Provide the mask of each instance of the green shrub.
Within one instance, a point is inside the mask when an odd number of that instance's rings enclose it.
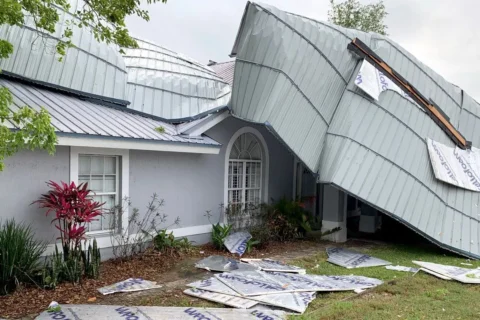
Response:
[[[176,239],[172,232],[168,233],[165,229],[159,231],[155,236],[153,240],[154,248],[159,251],[166,254],[171,255],[188,252],[192,250],[192,242],[186,238],[182,238]]]
[[[100,249],[98,249],[96,239],[93,239],[93,246],[89,243],[88,249],[82,252],[82,258],[84,270],[84,274],[89,278],[98,279],[100,272],[100,266],[101,260]]]
[[[18,284],[24,282],[31,282],[35,273],[39,268],[39,260],[47,245],[46,243],[35,239],[35,235],[30,226],[22,223],[16,223],[13,219],[7,221],[1,225],[0,230],[0,295],[7,294],[15,290]]]
[[[221,250],[225,248],[224,245],[224,241],[225,239],[229,234],[232,228],[232,225],[228,224],[222,225],[219,223],[212,225],[212,240],[213,244],[216,249]]]

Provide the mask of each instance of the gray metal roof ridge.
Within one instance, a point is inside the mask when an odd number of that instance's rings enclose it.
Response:
[[[159,45],[149,41],[144,40],[137,38],[133,38],[137,41],[144,42],[155,47],[168,51],[177,55],[172,55],[162,52],[151,49],[143,48],[139,47],[137,48],[127,48],[130,49],[137,49],[150,51],[170,56],[179,60],[184,61],[190,64],[192,64],[201,68],[206,72],[211,72],[209,73],[213,72],[207,68],[200,63],[201,62],[194,61],[190,61],[187,59],[180,56],[177,52],[164,48]]]
[[[126,66],[127,69],[141,69],[146,70],[163,72],[167,73],[176,74],[194,77],[209,80],[218,82],[223,83],[229,85],[228,83],[221,78],[217,76],[214,76],[218,79],[213,78],[209,78],[204,76],[186,73],[162,69],[158,69],[154,68],[139,66]]]
[[[98,104],[108,106],[107,104],[111,104],[125,106],[130,104],[130,102],[126,100],[122,100],[108,97],[100,95],[93,94],[82,91],[61,86],[43,81],[30,78],[7,71],[3,70],[0,73],[0,78],[4,78],[15,81],[19,82],[23,82],[29,85],[40,87],[44,89],[58,91],[67,94],[75,96],[81,99],[93,100]]]
[[[222,78],[218,76],[215,72],[207,72],[202,69],[202,68],[195,66],[197,65],[190,66],[192,65],[187,65],[172,61],[168,61],[168,60],[151,57],[147,57],[132,55],[123,55],[124,58],[135,59],[145,59],[163,62],[166,62],[170,64],[173,64],[193,69],[202,72],[210,74],[215,77],[222,79]],[[138,49],[141,50],[148,50],[146,49]]]
[[[298,91],[310,105],[315,111],[322,119],[328,126],[328,122],[311,101],[292,79],[291,79],[289,75],[284,72],[283,70],[268,66],[258,63],[246,60],[239,58],[237,58],[238,61],[249,64],[257,65],[257,66],[266,68],[277,72],[282,74],[288,79],[292,86],[294,86]]]
[[[232,93],[230,92],[226,93],[220,96],[213,98],[208,97],[196,96],[185,94],[173,91],[166,89],[159,88],[151,86],[133,82],[128,81],[127,84],[135,86],[140,86],[146,88],[167,92],[176,95],[183,96],[183,97],[200,99],[216,101],[230,94]]]
[[[429,187],[423,182],[418,179],[417,177],[398,165],[394,162],[382,155],[354,139],[350,137],[341,134],[333,133],[327,131],[327,135],[335,136],[349,140],[355,143],[371,152],[380,157],[406,174],[412,178],[434,195],[438,199],[447,207],[455,211],[468,218],[480,223],[480,220],[464,213],[458,210],[450,205],[446,202]],[[383,212],[384,210],[380,210]]]
[[[297,30],[285,21],[281,19],[276,15],[272,12],[266,8],[263,7],[257,3],[251,3],[254,5],[260,8],[265,12],[270,15],[274,17],[279,21],[281,22],[295,33],[302,38],[316,50],[325,60],[341,78],[345,83],[349,83],[348,82],[343,76],[340,72],[318,47],[313,43]]]

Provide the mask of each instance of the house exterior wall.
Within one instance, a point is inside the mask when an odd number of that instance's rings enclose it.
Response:
[[[165,201],[162,211],[169,216],[166,225],[172,224],[176,218],[180,217],[180,227],[200,226],[218,222],[222,218],[220,206],[224,203],[224,191],[225,159],[227,146],[234,133],[246,126],[252,127],[260,132],[266,141],[269,153],[268,198],[263,200],[278,199],[284,196],[291,198],[293,182],[293,157],[263,126],[255,125],[230,117],[206,132],[208,136],[222,144],[221,152],[217,155],[195,154],[180,154],[161,152],[140,151],[130,150],[130,195],[132,206],[141,209],[141,214],[154,192]],[[210,211],[211,216],[210,221],[205,215],[206,211]]]
[[[46,182],[50,180],[57,182],[64,181],[69,182],[69,167],[70,147],[57,147],[55,155],[51,156],[47,153],[43,151],[23,151],[12,157],[6,158],[4,171],[0,173],[0,195],[1,201],[0,222],[14,217],[16,222],[25,222],[30,223],[35,231],[38,238],[45,241],[54,242],[59,233],[51,223],[53,216],[46,217],[44,209],[38,209],[37,205],[31,203],[39,198],[41,194],[47,191]]]
[[[211,222],[216,223],[220,217],[220,206],[224,199],[225,150],[233,134],[242,127],[249,126],[258,130],[264,138],[268,146],[270,162],[269,167],[269,198],[279,199],[283,196],[291,197],[292,187],[293,156],[262,126],[254,125],[232,118],[228,118],[208,131],[206,134],[223,145],[219,155],[176,153],[130,150],[129,161],[129,196],[133,207],[138,207],[143,214],[153,193],[157,193],[160,198],[166,201],[161,211],[169,216],[165,226],[172,224],[176,217],[180,217],[180,225],[170,227],[170,229],[204,226],[211,226],[205,214],[208,209],[212,212]],[[2,200],[1,220],[12,218],[19,222],[26,222],[31,224],[39,239],[53,243],[59,232],[50,223],[53,216],[45,217],[45,210],[30,204],[47,191],[46,181],[70,181],[70,147],[57,147],[57,153],[53,157],[42,151],[25,151],[6,159],[4,172],[0,172],[0,193]],[[192,237],[199,243],[205,243],[209,238],[206,231]],[[198,229],[188,229],[193,232]],[[111,242],[105,240],[106,245]]]

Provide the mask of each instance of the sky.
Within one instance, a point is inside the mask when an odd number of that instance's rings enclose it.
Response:
[[[480,102],[480,37],[479,19],[480,1],[476,0],[384,0],[388,14],[386,21],[389,36],[450,82],[459,86]],[[150,21],[146,22],[136,17],[128,17],[127,24],[131,34],[156,43],[191,57],[203,63],[213,60],[218,62],[228,60],[246,3],[246,0],[168,0],[167,4],[159,3],[144,7],[150,12]],[[330,0],[261,0],[280,9],[320,20],[327,20]],[[359,0],[365,4],[373,0]]]

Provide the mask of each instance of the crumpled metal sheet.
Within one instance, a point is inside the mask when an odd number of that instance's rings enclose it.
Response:
[[[364,254],[351,250],[343,248],[337,248],[331,247],[326,249],[328,257],[327,261],[334,264],[350,269],[353,268],[370,267],[390,265],[391,263],[387,261]]]
[[[241,259],[241,261],[255,266],[264,271],[281,272],[294,273],[305,274],[306,270],[302,268],[296,266],[288,265],[280,261],[269,259]]]
[[[146,290],[152,289],[161,288],[161,285],[157,285],[157,283],[141,279],[142,278],[129,278],[127,280],[103,287],[97,290],[104,295],[106,295],[118,292],[130,292]]]
[[[389,270],[402,271],[407,272],[411,272],[415,273],[419,271],[419,269],[417,268],[401,266],[397,265],[398,266],[389,266],[391,265],[384,267]]]
[[[191,288],[183,291],[188,295],[219,303],[236,308],[243,309],[247,309],[252,307],[258,304],[257,302],[252,300],[236,296],[215,292],[207,291],[195,288]]]
[[[463,283],[474,284],[480,284],[480,269],[471,269],[453,266],[421,261],[412,261],[413,263],[422,267],[421,270],[427,269],[434,272],[428,272],[431,274],[436,276],[440,275],[445,277],[450,278]]]
[[[157,319],[180,320],[202,319],[229,320],[233,319],[244,320],[257,320],[261,319],[276,320],[286,320],[286,313],[282,311],[259,309],[254,308],[250,309],[210,308],[180,307],[133,307],[102,305],[63,305],[61,311],[55,312],[44,311],[35,319],[40,320],[73,319],[80,320],[102,319],[117,320],[146,320]]]
[[[250,233],[245,231],[241,231],[243,232],[236,232],[231,234],[225,238],[224,243],[225,247],[232,253],[237,254],[240,256],[243,255],[246,250],[247,246],[247,243],[252,237]]]
[[[306,291],[317,291],[321,292],[338,291],[349,291],[357,289],[363,289],[372,288],[383,283],[382,281],[374,278],[370,278],[362,276],[346,275],[348,276],[322,275],[309,275],[292,274],[276,272],[273,272],[268,274],[271,279],[279,283],[284,287],[297,292]]]
[[[242,273],[228,273],[216,274],[215,277],[229,287],[238,293],[243,296],[255,296],[267,294],[272,294],[286,292],[293,292],[292,290],[288,290],[280,284],[272,279],[268,278],[262,273],[258,272],[256,275],[250,274],[247,275]]]
[[[249,299],[268,305],[279,307],[301,313],[305,311],[309,304],[315,297],[315,292],[302,292],[296,293],[284,293],[252,296],[248,296]],[[208,291],[224,295],[239,297],[241,297],[241,295],[213,276],[212,278],[194,282],[187,285],[187,286],[204,291]]]
[[[214,255],[215,256],[210,256],[199,261],[195,265],[196,268],[204,269],[210,271],[230,272],[234,270],[238,272],[247,271],[254,271],[259,269],[258,267],[245,263],[241,263],[240,261],[226,257],[222,256]]]

